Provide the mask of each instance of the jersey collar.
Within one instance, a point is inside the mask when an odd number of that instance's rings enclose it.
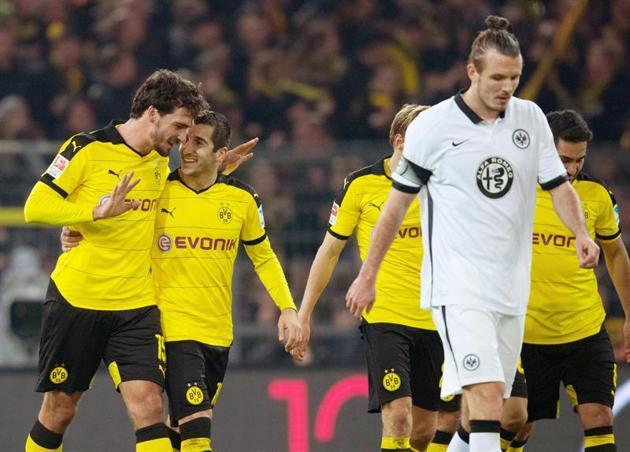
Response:
[[[126,146],[132,151],[141,157],[151,154],[149,153],[144,155],[139,152],[134,148],[127,143],[119,132],[117,126],[124,123],[124,121],[118,120],[112,120],[103,130],[105,136],[108,141],[114,144],[121,144]]]
[[[456,104],[465,115],[476,125],[484,120],[479,116],[467,105],[463,99],[462,95],[467,91],[467,89],[463,89],[456,94],[454,98]],[[505,111],[499,112],[499,118],[505,118]]]
[[[384,156],[375,163],[372,167],[372,173],[376,175],[381,175],[385,176],[389,179],[391,179],[391,172],[388,165],[391,156]]]
[[[213,184],[200,190],[196,190],[187,185],[182,179],[179,172],[180,168],[178,168],[172,171],[169,175],[167,179],[169,181],[177,181],[179,182],[188,189],[192,191],[196,194],[200,194],[208,190],[218,183],[223,183],[227,180],[227,176],[226,176],[221,173],[217,174],[217,178]]]

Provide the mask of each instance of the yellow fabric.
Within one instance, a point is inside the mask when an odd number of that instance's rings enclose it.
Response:
[[[571,405],[575,408],[579,403],[576,391],[573,385],[568,385],[565,387],[565,391],[570,401]]]
[[[82,308],[101,310],[127,310],[156,304],[150,271],[150,253],[157,201],[165,182],[168,171],[168,159],[154,151],[143,157],[127,146],[111,124],[105,129],[73,137],[63,144],[54,161],[44,174],[26,203],[25,216],[49,224],[74,223],[88,219],[87,212],[97,205],[112,192],[114,187],[124,175],[132,171],[142,181],[128,194],[128,199],[141,202],[139,207],[118,217],[75,224],[74,228],[82,234],[83,239],[77,247],[61,255],[51,276],[63,296],[71,305]],[[71,209],[65,209],[67,217],[60,217],[59,201],[76,206],[75,219],[69,213]],[[41,203],[39,197],[45,190],[48,195],[57,196],[59,203]]]
[[[507,451],[512,441],[502,438],[500,440],[500,447],[502,451]]]
[[[593,270],[580,268],[574,247],[575,238],[558,217],[554,210],[550,194],[539,188],[537,195],[533,234],[533,249],[531,279],[531,290],[525,326],[524,342],[535,344],[558,344],[572,342],[598,333],[605,318],[605,313],[599,293],[595,274]],[[617,238],[619,234],[618,209],[612,196],[604,186],[595,181],[578,178],[573,184],[582,202],[587,229],[592,237],[604,241]]]
[[[525,445],[518,447],[510,447],[508,450],[507,448],[507,452],[523,452],[525,447]],[[429,452],[428,450],[427,452]]]
[[[93,221],[93,206],[73,203],[68,201],[50,187],[42,182],[37,182],[28,197],[24,209],[24,218],[27,223],[40,223],[55,226],[74,225]]]
[[[431,442],[428,447],[426,452],[446,452],[448,448],[448,444],[438,444]]]
[[[136,452],[172,452],[172,448],[170,440],[167,438],[159,438],[137,443],[136,444]]]
[[[211,450],[211,443],[210,438],[191,438],[181,442],[181,447],[180,452],[205,452]]]
[[[25,447],[25,452],[62,452],[63,448],[63,445],[55,449],[51,449],[45,448],[39,445],[33,441],[30,435],[28,435]]]
[[[110,376],[116,389],[118,389],[119,386],[121,382],[121,377],[117,363],[113,360],[108,366],[108,370],[110,374]]]
[[[422,329],[436,330],[429,311],[420,309],[420,268],[423,254],[420,225],[420,212],[418,200],[414,200],[391,247],[385,256],[376,280],[376,302],[370,313],[364,313],[363,317],[369,323],[394,323]],[[328,230],[337,237],[348,237],[354,234],[358,243],[361,259],[365,259],[370,243],[372,231],[379,217],[392,185],[388,165],[389,159],[383,159],[372,166],[356,172],[346,178],[342,192],[338,195],[333,206]]]
[[[181,181],[177,172],[172,172],[158,205],[154,244],[151,251],[158,304],[162,314],[163,333],[166,341],[193,340],[211,345],[229,347],[233,339],[232,312],[232,281],[234,265],[240,241],[244,242],[246,250],[261,280],[275,303],[282,309],[286,307],[295,308],[282,268],[265,235],[263,211],[256,193],[250,188],[231,178],[222,176],[209,188],[200,192],[190,189]]]
[[[410,448],[410,441],[409,437],[382,437],[381,444],[381,449],[387,450],[408,449]]]
[[[606,434],[602,435],[585,436],[584,442],[585,450],[587,452],[589,447],[594,447],[602,445],[611,444],[615,444],[614,434]]]

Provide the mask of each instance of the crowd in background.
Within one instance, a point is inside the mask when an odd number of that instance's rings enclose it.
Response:
[[[521,87],[526,87],[541,60],[548,53],[564,17],[575,2],[568,0],[539,1],[445,0],[261,0],[255,1],[167,0],[0,0],[0,140],[63,140],[75,132],[97,129],[113,118],[126,119],[132,95],[140,82],[156,68],[176,69],[199,84],[213,107],[227,115],[234,130],[233,145],[256,135],[262,139],[255,159],[239,171],[238,177],[254,185],[263,200],[268,230],[273,244],[283,263],[298,303],[305,285],[310,264],[324,233],[334,192],[340,188],[344,176],[390,151],[385,139],[393,116],[404,102],[434,104],[468,85],[464,66],[472,39],[489,13],[507,16],[521,44],[525,64]],[[607,152],[593,152],[588,162],[589,170],[613,186],[621,208],[626,244],[630,238],[630,72],[624,63],[630,55],[630,3],[626,0],[591,0],[567,45],[543,82],[535,99],[544,111],[573,107],[584,115],[595,133],[595,144],[607,146]],[[59,250],[56,229],[0,228],[0,309],[8,297],[30,298],[23,287],[44,287]],[[37,163],[29,152],[0,153],[0,207],[21,206],[41,167],[54,152],[54,148]],[[235,319],[242,324],[274,325],[277,312],[247,262],[236,267]],[[356,247],[348,245],[334,279],[316,312],[317,323],[351,330],[356,324],[344,307],[343,296],[358,268]],[[609,281],[603,280],[602,294],[612,316],[623,315]],[[9,314],[0,310],[0,331],[7,327]]]

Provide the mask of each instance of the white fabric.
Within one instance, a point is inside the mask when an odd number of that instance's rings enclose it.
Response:
[[[447,448],[447,452],[469,452],[470,448],[468,443],[467,443],[461,438],[457,432],[453,436]]]
[[[444,366],[441,393],[442,399],[462,392],[463,387],[474,384],[489,382],[505,382],[504,396],[507,400],[510,396],[520,354],[524,328],[525,315],[511,316],[485,310],[473,305],[450,306],[432,308],[432,317],[444,346]]]
[[[490,433],[484,432],[482,433],[470,433],[469,439],[470,447],[470,452],[501,452],[500,441],[500,433]]]
[[[562,177],[566,172],[559,158],[544,114],[533,102],[512,98],[503,117],[493,122],[478,121],[457,104],[454,97],[435,105],[414,119],[407,129],[403,157],[408,161],[432,173],[420,192],[424,253],[422,269],[422,306],[426,308],[445,305],[473,304],[510,315],[525,314],[530,286],[531,237],[537,182],[546,183]],[[393,177],[397,183],[415,188],[419,186],[394,172]]]

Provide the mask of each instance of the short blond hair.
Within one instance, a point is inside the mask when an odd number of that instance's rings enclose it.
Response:
[[[397,134],[399,134],[404,138],[408,126],[421,112],[427,110],[431,106],[414,104],[404,104],[395,116],[391,124],[389,134],[389,141],[392,146],[394,145],[394,139]]]

